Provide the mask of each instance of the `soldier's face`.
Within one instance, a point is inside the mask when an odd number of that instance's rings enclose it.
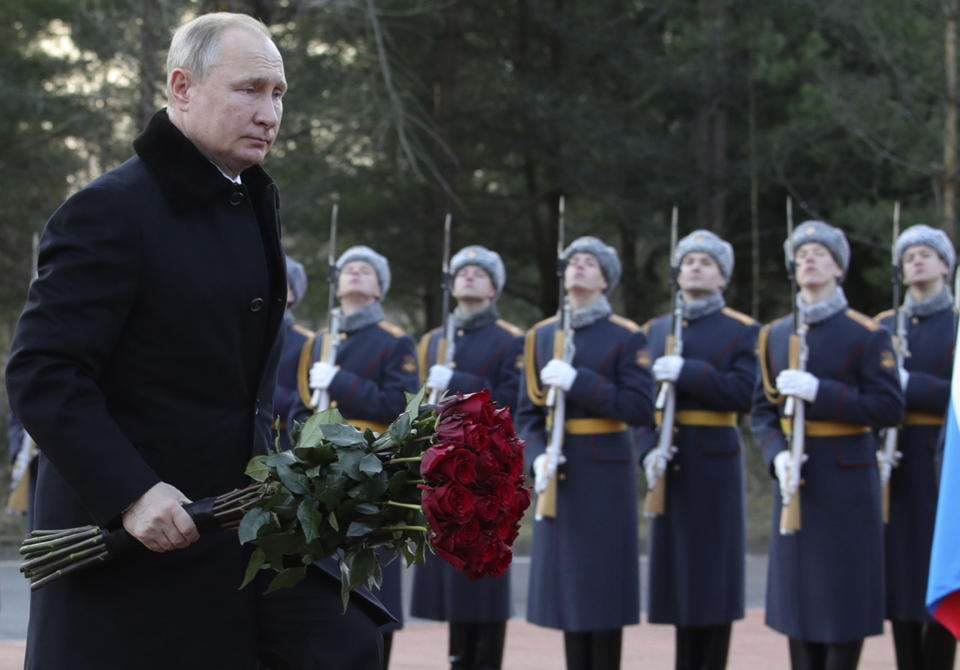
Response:
[[[380,297],[380,290],[379,281],[375,269],[370,263],[360,260],[355,260],[347,263],[340,269],[338,280],[338,294],[341,298],[348,295],[359,296],[376,299]]]
[[[821,286],[831,282],[838,283],[842,277],[842,270],[836,262],[826,245],[816,242],[807,242],[799,247],[795,252],[796,272],[797,283],[802,287],[810,287]]]
[[[608,285],[605,279],[598,259],[593,254],[580,252],[572,255],[565,270],[565,287],[568,291],[576,289],[593,292],[602,292],[606,290]]]
[[[492,300],[497,294],[491,278],[486,271],[476,265],[466,265],[459,269],[454,278],[453,295],[455,299]]]
[[[722,289],[726,284],[726,280],[723,276],[718,265],[712,256],[706,253],[694,251],[686,254],[681,261],[678,282],[681,289],[685,291],[693,291],[707,293],[713,293]]]
[[[275,45],[265,36],[251,29],[230,27],[220,35],[219,58],[202,80],[186,69],[175,69],[170,76],[169,86],[178,112],[182,131],[204,155],[231,176],[236,176],[243,170],[262,161],[275,141],[282,116],[282,98],[286,89],[282,59]]]
[[[939,278],[945,278],[950,271],[934,248],[924,244],[917,244],[909,247],[904,251],[902,263],[905,284],[910,285],[917,283],[933,281]]]

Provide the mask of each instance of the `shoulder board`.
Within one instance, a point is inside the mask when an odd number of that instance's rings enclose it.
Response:
[[[405,336],[405,331],[400,327],[390,322],[382,320],[377,323],[379,327],[392,335],[397,338]]]
[[[738,321],[743,324],[749,326],[753,325],[757,323],[755,319],[748,315],[728,307],[724,307],[721,311],[726,316]]]
[[[536,323],[532,326],[530,330],[531,332],[538,329],[543,326],[545,326],[558,321],[558,316],[554,315]]]
[[[499,319],[494,323],[502,329],[508,332],[514,336],[520,336],[524,334],[523,330],[515,325],[510,323]]]
[[[882,321],[882,320],[893,316],[895,310],[891,309],[888,309],[874,316],[874,320],[878,322]]]
[[[853,309],[847,309],[845,313],[847,317],[863,326],[865,328],[870,331],[877,331],[881,326],[871,318]]]
[[[314,333],[310,330],[300,325],[295,323],[293,326],[293,330],[302,335],[306,337],[312,337]]]
[[[636,332],[641,329],[639,325],[633,321],[615,314],[611,314],[608,318],[609,321],[626,329],[632,332]]]

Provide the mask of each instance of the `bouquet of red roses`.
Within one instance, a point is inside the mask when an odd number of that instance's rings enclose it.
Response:
[[[256,483],[250,487],[187,505],[202,532],[217,529],[237,530],[240,541],[254,546],[242,587],[249,583],[262,568],[278,571],[268,590],[293,585],[305,576],[309,564],[335,555],[340,561],[344,607],[351,590],[362,584],[379,586],[382,571],[375,550],[381,548],[404,557],[408,565],[423,561],[428,547],[473,578],[502,575],[512,557],[510,546],[518,534],[520,520],[531,499],[523,472],[523,443],[516,437],[508,408],[495,408],[487,392],[447,397],[436,406],[423,404],[423,390],[411,398],[405,411],[380,435],[348,425],[335,409],[314,416],[293,431],[293,449],[254,457],[245,471]],[[61,531],[36,531],[20,548],[26,559],[20,568],[36,588],[69,572],[113,558],[134,542],[122,530],[107,532],[93,526]]]

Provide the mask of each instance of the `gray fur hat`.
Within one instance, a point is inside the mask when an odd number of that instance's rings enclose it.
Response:
[[[488,274],[494,285],[498,296],[502,291],[505,284],[506,274],[504,265],[499,254],[480,245],[470,245],[457,252],[450,261],[450,274],[455,277],[461,268],[467,265],[475,265],[481,268]]]
[[[789,257],[790,246],[791,242],[794,254],[804,243],[816,242],[825,246],[830,252],[843,274],[841,281],[846,275],[849,266],[850,256],[850,248],[846,237],[842,230],[832,226],[825,222],[816,220],[807,220],[798,225],[793,232],[792,237],[784,242],[785,257]]]
[[[301,301],[305,294],[307,287],[307,278],[304,266],[287,255],[285,258],[286,264],[286,275],[287,281],[294,295],[294,301],[291,305],[291,308]]]
[[[563,259],[567,264],[574,253],[588,253],[594,255],[598,260],[608,285],[605,293],[609,294],[618,283],[621,275],[621,264],[616,249],[606,244],[594,236],[583,236],[573,241],[563,252]]]
[[[339,272],[346,264],[352,261],[364,261],[370,264],[374,269],[377,275],[381,292],[380,299],[382,300],[386,295],[390,287],[391,281],[391,275],[388,260],[368,246],[358,245],[349,248],[343,252],[336,262],[336,267]]]
[[[681,239],[677,244],[673,259],[673,264],[678,267],[685,256],[692,252],[702,252],[711,256],[718,265],[721,272],[725,279],[730,280],[734,265],[734,254],[732,245],[710,231],[701,229],[694,231]]]
[[[956,259],[955,250],[947,234],[943,231],[924,224],[916,224],[903,231],[895,243],[895,254],[897,265],[902,267],[904,253],[908,247],[921,244],[932,248],[936,251],[948,268],[948,276],[953,270]]]

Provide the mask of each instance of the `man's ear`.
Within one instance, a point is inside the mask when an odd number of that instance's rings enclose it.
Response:
[[[173,104],[181,111],[185,110],[189,104],[192,83],[192,75],[187,71],[180,68],[174,69],[169,78],[168,87]]]

